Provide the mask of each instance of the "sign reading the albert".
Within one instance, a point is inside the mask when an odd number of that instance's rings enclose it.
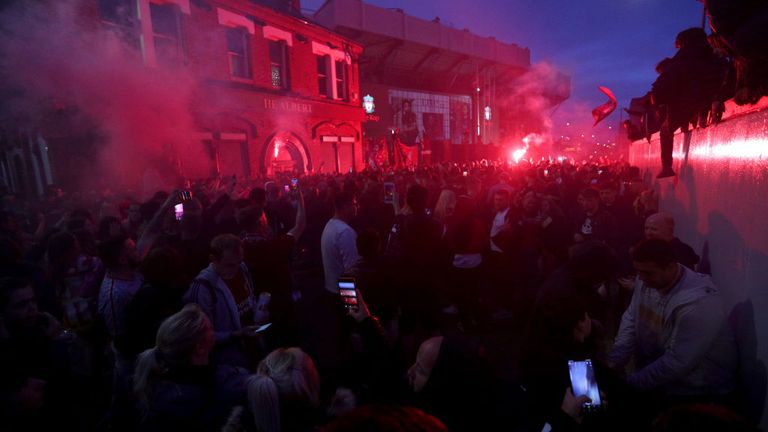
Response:
[[[288,100],[280,100],[265,98],[264,101],[264,108],[271,110],[277,110],[291,112],[304,113],[311,114],[313,110],[312,104]]]

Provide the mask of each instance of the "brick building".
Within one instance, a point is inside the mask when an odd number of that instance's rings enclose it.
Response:
[[[189,107],[197,128],[190,135],[201,142],[209,159],[210,174],[249,176],[280,171],[316,172],[342,171],[362,169],[361,122],[365,118],[359,90],[358,61],[362,46],[301,17],[299,1],[197,0],[81,0],[83,22],[117,32],[126,45],[137,51],[146,68],[182,68],[195,79],[194,98]],[[11,159],[3,158],[0,168],[4,183],[12,189],[40,193],[50,183],[66,185],[76,167],[62,167],[70,157],[56,158],[56,149],[49,149],[46,133],[33,132],[4,146]],[[76,133],[64,127],[58,134]],[[184,155],[178,155],[183,173]],[[83,142],[82,135],[72,141]]]

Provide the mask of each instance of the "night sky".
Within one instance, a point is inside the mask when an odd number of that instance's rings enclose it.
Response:
[[[365,2],[383,7],[403,9],[407,14],[430,20],[439,15],[442,23],[461,29],[466,28],[480,36],[493,36],[501,41],[513,43],[532,49],[532,62],[549,62],[572,77],[572,97],[555,112],[555,130],[560,133],[566,120],[575,123],[585,123],[591,119],[590,110],[607,99],[595,88],[601,84],[613,90],[619,100],[620,107],[626,107],[632,97],[643,95],[655,78],[654,66],[660,60],[675,53],[674,43],[675,35],[683,29],[701,25],[702,4],[695,0],[592,0],[580,1],[558,0],[446,0],[430,1],[396,0],[367,0]],[[324,0],[302,0],[302,8],[315,10],[323,4]],[[605,121],[606,125],[617,125],[619,121],[618,110]]]

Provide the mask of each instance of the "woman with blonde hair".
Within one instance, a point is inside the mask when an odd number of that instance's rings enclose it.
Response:
[[[435,207],[433,217],[443,225],[445,235],[445,229],[448,219],[455,211],[457,200],[455,192],[449,189],[443,189],[440,194]]]
[[[216,418],[213,408],[215,381],[213,370],[209,365],[209,356],[214,344],[213,328],[205,313],[196,305],[188,304],[179,312],[166,319],[158,329],[155,347],[141,353],[137,360],[134,378],[134,393],[139,402],[143,416],[141,430],[202,430],[221,425],[223,418]]]
[[[320,383],[319,376],[311,357],[298,348],[279,348],[271,352],[258,366],[257,373],[249,378],[247,384],[248,408],[246,412],[236,412],[225,431],[241,430],[254,430],[259,432],[302,431],[312,430],[316,425],[318,417]],[[241,418],[237,419],[238,414]]]

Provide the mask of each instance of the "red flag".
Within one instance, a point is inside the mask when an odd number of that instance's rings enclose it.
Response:
[[[604,119],[609,115],[616,109],[617,105],[617,100],[611,90],[605,87],[601,86],[597,88],[606,95],[608,96],[609,100],[605,103],[592,110],[592,114],[595,121],[594,126]]]

